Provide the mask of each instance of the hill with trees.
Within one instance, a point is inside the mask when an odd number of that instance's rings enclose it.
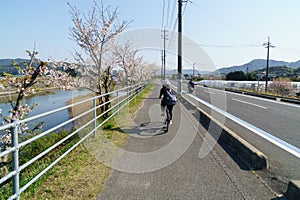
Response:
[[[24,59],[18,58],[16,59],[0,59],[0,76],[4,74],[2,73],[8,73],[14,75],[19,75],[19,72],[16,66],[13,64],[14,62],[19,65],[21,69],[25,69],[26,67],[24,63],[29,63],[30,60],[28,59]],[[71,69],[69,67],[66,72],[71,75],[74,76],[77,74]],[[57,67],[58,70],[64,71],[62,65],[61,67]],[[63,63],[67,66],[70,66],[70,63],[65,62]],[[50,65],[51,65],[51,62],[47,63]],[[32,64],[35,65],[35,64],[36,63]]]
[[[4,72],[9,73],[13,75],[18,75],[19,73],[18,74],[18,70],[13,64],[13,62],[15,62],[20,65],[20,66],[23,70],[25,67],[24,62],[28,62],[30,60],[26,59],[16,58],[18,59],[0,59],[0,75],[4,73]]]
[[[264,59],[255,59],[247,63],[239,66],[235,66],[224,68],[219,69],[213,73],[217,73],[225,75],[229,73],[230,72],[239,71],[243,71],[244,73],[248,73],[266,68],[266,62],[268,62]],[[269,63],[269,67],[284,66],[294,69],[297,69],[299,66],[300,68],[300,60],[295,62],[288,62],[282,61],[270,60]]]
[[[299,67],[295,69],[285,66],[278,66],[274,67],[270,67],[269,70],[269,74],[268,78],[270,79],[282,77],[283,78],[290,78],[292,82],[293,81],[300,81],[300,67]],[[258,78],[262,80],[265,80],[265,69],[259,69],[261,70],[257,70],[247,73],[246,73],[242,71],[237,71],[229,72],[226,76],[226,80],[234,80],[238,81],[251,80],[257,80]]]

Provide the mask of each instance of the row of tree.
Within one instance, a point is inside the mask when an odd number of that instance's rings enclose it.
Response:
[[[78,63],[84,63],[81,67],[76,69],[84,78],[84,85],[98,95],[110,92],[113,87],[112,70],[117,67],[122,68],[126,76],[127,84],[142,80],[152,75],[156,69],[152,64],[148,65],[144,63],[142,57],[138,55],[138,51],[132,47],[133,45],[132,41],[117,41],[116,37],[126,29],[130,23],[129,21],[119,19],[119,15],[118,8],[113,8],[109,6],[104,8],[102,0],[99,5],[95,2],[88,15],[81,14],[81,12],[75,7],[69,4],[73,27],[70,28],[70,33],[71,37],[77,44],[80,48],[82,52],[76,51],[75,54],[75,58]],[[99,103],[101,104],[109,101],[109,96],[99,97]],[[102,111],[107,110],[109,105],[110,104],[106,104]]]
[[[23,105],[23,101],[25,97],[34,94],[37,86],[41,87],[52,86],[67,88],[86,88],[94,92],[95,95],[100,95],[114,90],[115,82],[112,75],[113,69],[121,69],[125,74],[125,79],[126,85],[134,84],[140,81],[145,81],[151,79],[154,74],[159,68],[153,63],[145,63],[142,56],[138,56],[138,51],[134,49],[132,41],[119,41],[115,38],[127,28],[130,22],[119,19],[119,13],[117,8],[113,8],[109,6],[105,7],[100,0],[100,4],[94,3],[90,11],[86,15],[82,13],[75,7],[69,4],[70,12],[73,26],[69,29],[71,37],[80,49],[74,53],[75,63],[67,63],[63,61],[59,62],[52,60],[48,63],[37,59],[37,50],[27,51],[30,60],[23,63],[13,63],[14,69],[18,70],[19,77],[12,75],[10,71],[3,73],[4,77],[0,79],[0,85],[3,90],[17,91],[18,93],[16,100],[11,100],[11,109],[7,115],[0,110],[0,115],[3,124],[9,124],[16,120],[21,120],[27,117],[36,104],[28,105]],[[28,124],[21,124],[19,133],[33,133],[41,127],[42,123],[34,125],[30,130]],[[1,139],[2,148],[6,148],[10,146],[11,142],[11,134],[10,130],[6,130]],[[98,97],[99,103],[106,105],[100,108],[103,113],[110,108],[110,104],[105,102],[110,102],[110,97],[106,94],[105,97]]]

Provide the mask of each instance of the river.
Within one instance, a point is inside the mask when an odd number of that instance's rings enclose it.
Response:
[[[33,105],[31,104],[36,103],[39,105],[29,113],[29,117],[33,116],[49,111],[62,107],[67,105],[67,101],[75,97],[80,95],[84,95],[90,92],[91,91],[85,90],[78,90],[74,91],[68,90],[53,90],[50,94],[38,96],[29,97],[24,100],[24,104]],[[44,122],[47,124],[43,127],[43,131],[53,127],[66,120],[69,119],[69,115],[68,110],[63,110],[59,112],[42,118],[35,122]],[[6,116],[8,115],[8,111],[11,109],[11,105],[8,103],[3,103],[1,104],[0,105],[0,109],[2,109],[2,113],[5,117]],[[66,127],[64,128],[70,127],[70,125]],[[0,119],[1,123],[2,119]]]

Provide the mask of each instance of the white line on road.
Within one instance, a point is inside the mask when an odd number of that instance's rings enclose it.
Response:
[[[255,106],[260,108],[267,109],[269,108],[260,105],[248,102],[234,98],[232,98],[232,100],[247,104]]]
[[[203,92],[210,94],[216,94],[212,92],[210,92],[212,91],[203,90]]]
[[[186,94],[189,96],[195,99],[199,102],[209,107],[219,113],[232,120],[251,131],[256,134],[260,136],[265,139],[281,148],[297,157],[298,158],[300,158],[300,149],[274,136],[267,132],[260,129],[249,123],[244,121],[233,115],[199,98],[191,95],[190,94]]]
[[[233,92],[228,92],[227,90],[227,93],[231,93],[233,95],[237,96],[241,96],[253,99],[256,99],[262,101],[269,102],[274,104],[278,104],[291,107],[300,108],[300,105],[295,104],[286,102],[271,100],[273,99],[268,99],[260,97],[248,95],[235,93]]]

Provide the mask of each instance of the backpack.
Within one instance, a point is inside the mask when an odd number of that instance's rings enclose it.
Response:
[[[175,105],[177,100],[176,96],[173,94],[171,93],[173,92],[167,91],[165,92],[166,96],[166,104],[169,105]]]

